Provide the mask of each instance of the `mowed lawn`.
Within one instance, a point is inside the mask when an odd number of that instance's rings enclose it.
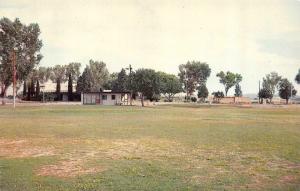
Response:
[[[0,107],[0,191],[11,190],[93,190],[300,190],[300,107],[286,108],[245,108],[221,106],[170,105],[143,108],[139,107],[101,106],[59,106],[19,107],[14,111],[8,106]]]

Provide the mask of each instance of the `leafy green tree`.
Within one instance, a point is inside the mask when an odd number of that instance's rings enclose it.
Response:
[[[35,93],[36,97],[39,97],[40,93],[40,83],[44,83],[48,81],[50,78],[51,72],[51,68],[44,67],[40,67],[36,70],[34,70],[34,78],[36,82],[36,89]]]
[[[89,67],[87,66],[84,70],[82,74],[78,79],[77,83],[76,90],[78,93],[85,92],[90,92],[92,89],[92,73]]]
[[[73,63],[69,63],[66,67],[66,76],[68,79],[68,99],[69,101],[73,101],[74,100],[73,95],[73,84],[77,82],[78,78],[79,78],[80,72],[81,63],[71,62]]]
[[[162,72],[157,72],[158,77],[159,77],[160,89],[160,93],[163,94],[166,99],[170,102],[172,102],[175,94],[183,91],[181,82],[179,80],[175,75],[169,74]]]
[[[135,91],[140,93],[141,97],[141,103],[143,107],[144,105],[144,101],[145,95],[148,99],[152,99],[153,98],[160,93],[159,90],[159,77],[155,71],[151,69],[139,69],[135,72],[133,82],[134,89]]]
[[[115,84],[117,80],[119,72],[118,74],[118,72],[114,72],[110,74],[109,75],[107,82],[104,84],[103,88],[108,90],[112,90],[113,88],[114,86],[115,88]]]
[[[224,97],[224,93],[221,91],[216,91],[218,92],[213,92],[212,95],[214,96],[214,100],[218,102],[219,102],[220,99]]]
[[[220,72],[215,76],[219,77],[219,79],[220,83],[224,85],[225,87],[225,96],[227,96],[228,90],[235,85],[242,81],[242,77],[241,75],[236,73],[236,74],[233,73],[229,71],[226,72],[226,74],[222,71]]]
[[[240,84],[236,84],[235,87],[235,94],[233,94],[237,97],[242,97],[242,92]]]
[[[263,99],[269,99],[273,96],[271,88],[270,90],[269,87],[264,87],[261,89],[260,90],[258,94],[259,99],[260,98],[259,102],[262,103],[263,101]]]
[[[294,88],[294,87],[291,82],[290,82],[285,78],[284,78],[280,80],[278,86],[279,91],[279,95],[281,98],[286,100],[286,104],[288,104],[288,102],[289,98],[295,96],[297,92]]]
[[[300,70],[299,68],[298,73],[295,78],[295,80],[299,85],[300,83]]]
[[[3,17],[5,18],[0,19],[0,75],[1,95],[2,98],[5,95],[8,87],[12,82],[12,69],[11,65],[13,56],[13,52],[15,52],[16,58],[16,73],[17,83],[23,82],[28,76],[32,71],[39,63],[43,56],[39,53],[42,46],[42,42],[39,38],[40,32],[39,25],[34,23],[27,25],[21,23],[19,19],[12,21],[10,19]]]
[[[57,65],[55,66],[51,69],[51,73],[50,78],[54,84],[55,82],[56,84],[56,93],[58,101],[60,99],[61,87],[61,83],[62,83],[66,82],[67,78],[66,77],[66,68],[65,66]]]
[[[270,74],[267,74],[265,78],[263,78],[262,88],[267,90],[270,91],[267,95],[270,96],[266,99],[270,99],[270,104],[272,101],[272,99],[275,93],[276,89],[276,88],[278,84],[281,79],[281,76],[277,75],[279,74],[275,72],[271,72]]]
[[[127,84],[128,79],[128,75],[126,73],[125,69],[122,68],[120,72],[117,74],[117,78],[116,79],[113,83],[112,86],[112,90],[115,91],[127,91],[128,89]]]
[[[79,78],[77,84],[77,92],[83,92],[100,91],[100,89],[103,89],[107,83],[109,79],[109,73],[104,62],[102,62],[90,60],[89,63],[89,65],[87,65],[82,74]]]
[[[199,98],[201,102],[204,102],[207,97],[208,97],[209,93],[207,88],[205,84],[203,84],[197,87],[198,93],[198,98]]]
[[[185,64],[183,64],[179,66],[179,72],[178,77],[179,75],[180,80],[184,87],[187,94],[187,97],[190,97],[194,92],[197,86],[201,84],[206,84],[207,78],[210,76],[211,70],[208,64],[199,62],[200,61],[193,61],[191,62],[189,61]]]
[[[105,63],[101,61],[96,61],[90,60],[89,63],[89,67],[91,71],[92,77],[91,75],[92,82],[91,91],[99,91],[101,87],[102,89],[105,83],[106,84],[108,80],[109,76],[109,73]]]

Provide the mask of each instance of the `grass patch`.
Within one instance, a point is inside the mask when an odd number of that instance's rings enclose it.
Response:
[[[212,106],[184,105],[168,105],[149,108],[131,107],[89,106],[21,107],[13,110],[8,107],[0,107],[0,190],[213,190],[297,190],[300,186],[300,120],[299,116],[300,108],[244,108],[224,106],[220,107]]]

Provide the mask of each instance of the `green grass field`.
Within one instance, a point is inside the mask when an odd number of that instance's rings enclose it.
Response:
[[[15,190],[153,190],[300,190],[300,108],[244,108],[221,106],[170,105],[144,108],[138,107],[66,106],[18,107],[15,111],[7,106],[0,108],[0,191]]]

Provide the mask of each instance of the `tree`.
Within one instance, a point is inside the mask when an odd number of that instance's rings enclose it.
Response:
[[[89,65],[87,65],[82,74],[79,78],[77,84],[77,92],[83,92],[100,91],[107,83],[109,79],[109,73],[104,62],[102,62],[90,60],[89,63]]]
[[[227,96],[228,90],[235,85],[242,81],[242,77],[241,75],[236,73],[236,74],[233,73],[229,71],[226,72],[226,74],[222,71],[218,73],[217,74],[216,76],[220,78],[219,80],[221,84],[223,84],[225,88],[225,96]]]
[[[55,66],[51,69],[51,73],[50,78],[54,84],[55,82],[56,84],[56,97],[57,95],[56,99],[59,100],[60,100],[61,84],[62,83],[66,82],[67,78],[66,80],[66,68],[65,66],[57,65]]]
[[[203,84],[197,87],[198,93],[198,97],[202,103],[207,97],[208,97],[209,93],[207,88],[206,85]]]
[[[259,99],[260,98],[259,102],[262,103],[263,101],[263,99],[270,99],[273,95],[271,89],[268,88],[270,87],[264,87],[261,89],[260,90],[258,94]]]
[[[242,97],[242,92],[240,84],[236,84],[235,87],[235,94],[233,94],[237,97]]]
[[[87,66],[84,70],[81,76],[78,78],[77,83],[76,90],[78,93],[85,92],[90,92],[92,88],[92,74],[90,68]]]
[[[36,82],[36,89],[35,93],[36,97],[39,97],[40,91],[40,83],[44,83],[48,81],[50,77],[51,73],[51,69],[49,68],[43,67],[39,67],[38,69],[33,71],[34,75],[34,77],[33,77]]]
[[[81,63],[71,62],[73,63],[69,63],[66,67],[66,76],[68,79],[68,101],[73,101],[73,84],[75,81],[76,83],[79,77],[80,73],[80,71]]]
[[[297,92],[294,88],[294,87],[291,82],[290,82],[285,78],[284,78],[280,80],[278,86],[279,91],[279,95],[282,99],[286,99],[286,104],[288,104],[288,102],[289,98],[295,96]]]
[[[32,71],[39,63],[43,56],[39,53],[42,46],[42,42],[39,38],[40,33],[39,24],[33,24],[25,25],[21,23],[19,19],[15,19],[14,22],[7,18],[2,18],[0,21],[0,77],[1,93],[1,97],[5,96],[7,88],[12,82],[12,69],[11,65],[13,52],[15,52],[16,58],[16,77],[17,83],[23,82],[28,76]]]
[[[281,76],[277,75],[279,74],[275,72],[271,72],[270,74],[267,74],[265,78],[263,78],[262,88],[267,90],[270,91],[268,94],[269,97],[268,97],[270,100],[270,104],[272,101],[272,99],[275,93],[276,89],[277,86],[279,81],[281,80]]]
[[[298,73],[295,78],[295,80],[299,85],[300,83],[300,70],[299,68]]]
[[[159,83],[160,93],[164,95],[164,97],[168,100],[166,101],[172,102],[175,94],[181,92],[182,92],[182,87],[181,83],[177,77],[175,75],[169,74],[162,72],[157,72],[157,74],[159,78]]]
[[[117,78],[115,80],[112,85],[112,90],[115,91],[126,91],[128,90],[127,83],[128,79],[128,75],[126,73],[125,69],[122,68],[120,72],[117,74]]]
[[[214,100],[218,101],[217,102],[221,101],[219,100],[224,97],[224,93],[221,91],[216,91],[218,92],[213,92],[212,95],[214,96]]]
[[[118,72],[114,72],[110,74],[109,75],[107,82],[104,84],[103,88],[105,89],[112,90],[114,86],[115,87],[117,85],[115,85],[117,82],[118,74],[119,74]]]
[[[143,107],[144,105],[144,98],[145,96],[149,99],[153,98],[156,95],[160,93],[159,90],[159,78],[157,74],[154,70],[150,69],[139,69],[135,72],[133,82],[134,89],[135,91],[140,93],[141,95],[141,102]]]
[[[180,80],[184,87],[187,94],[187,97],[190,97],[193,93],[198,85],[202,84],[206,84],[207,79],[210,75],[211,71],[208,64],[199,62],[200,61],[193,61],[191,62],[189,61],[185,64],[183,64],[179,66],[179,72],[178,76],[180,77]]]

